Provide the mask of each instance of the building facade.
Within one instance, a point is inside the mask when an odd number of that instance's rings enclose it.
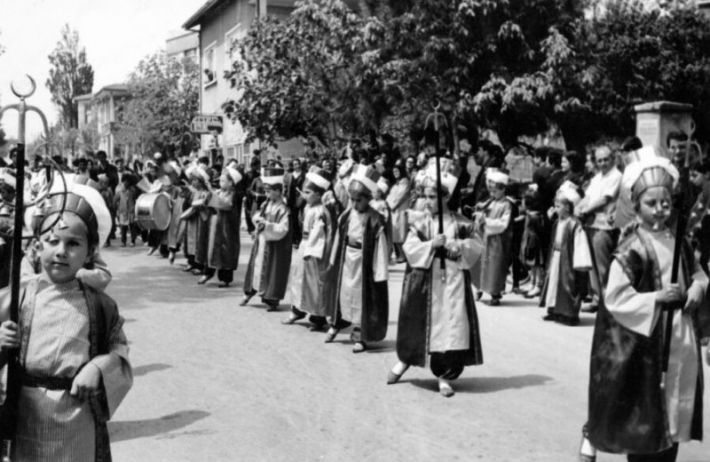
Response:
[[[231,68],[234,59],[238,59],[231,51],[234,40],[243,38],[254,20],[267,15],[285,19],[295,8],[295,0],[210,0],[201,7],[183,26],[186,30],[199,31],[199,51],[201,71],[200,76],[200,114],[221,115],[223,120],[223,133],[201,134],[201,146],[204,154],[223,155],[226,159],[235,158],[240,162],[248,162],[253,150],[260,147],[258,143],[250,145],[245,142],[247,135],[240,124],[229,120],[222,111],[222,103],[235,97],[235,91],[227,80],[223,78],[225,72]],[[286,159],[302,153],[303,145],[296,140],[286,140],[279,143],[278,154]],[[275,151],[265,155],[276,155]]]

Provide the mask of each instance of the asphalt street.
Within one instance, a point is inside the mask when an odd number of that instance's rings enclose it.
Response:
[[[394,346],[404,265],[390,267],[390,323],[387,339],[370,351],[353,355],[348,334],[341,334],[333,344],[323,344],[324,334],[310,332],[305,323],[286,327],[279,322],[288,316],[288,300],[283,301],[279,313],[267,313],[256,296],[247,307],[240,307],[243,279],[251,247],[250,237],[242,233],[241,259],[233,287],[218,289],[216,279],[203,286],[196,285],[198,277],[181,271],[184,261],[180,257],[172,267],[167,260],[147,255],[147,247],[110,247],[101,251],[115,276],[107,292],[118,301],[130,344],[136,384],[109,425],[115,461],[350,461],[367,462],[412,461],[576,461],[581,427],[586,417],[589,356],[595,316],[584,314],[580,326],[570,327],[541,321],[543,310],[518,295],[506,295],[500,307],[477,303],[483,341],[484,365],[467,368],[454,385],[457,395],[448,399],[438,395],[437,382],[428,369],[411,368],[398,385],[386,385],[387,372],[396,361]],[[679,462],[709,462],[710,442],[682,444]],[[705,386],[705,422],[710,418],[710,391]],[[600,454],[599,462],[624,461],[626,457]]]

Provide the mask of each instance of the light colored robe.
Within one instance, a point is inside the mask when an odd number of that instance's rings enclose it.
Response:
[[[362,316],[363,284],[362,269],[363,249],[347,246],[342,271],[340,296],[339,296],[342,319],[359,325]],[[376,238],[376,244],[373,262],[374,282],[382,282],[388,280],[388,263],[389,251],[384,229],[380,229]],[[360,213],[352,208],[348,227],[347,236],[337,236],[336,240],[343,238],[362,246],[364,234],[364,225],[368,213]],[[334,260],[338,245],[333,248],[331,264],[335,264]]]
[[[455,242],[460,247],[461,257],[455,261],[445,258],[445,269],[442,277],[440,258],[435,256],[432,240],[422,241],[416,233],[409,233],[403,247],[404,252],[411,267],[421,269],[432,268],[431,289],[429,344],[429,352],[442,352],[469,349],[471,335],[465,294],[466,282],[464,272],[476,263],[483,251],[481,239],[475,239],[473,235],[460,239],[458,235],[458,223],[451,213],[443,215],[444,233],[447,243]],[[421,228],[426,229],[426,237],[431,239],[438,234],[438,219],[427,213],[424,217],[425,223]]]
[[[326,282],[326,272],[328,264],[329,246],[332,234],[331,229],[330,214],[322,204],[305,206],[303,216],[303,239],[300,244],[296,258],[292,262],[290,285],[292,306],[316,316],[325,316],[325,307],[323,303],[323,292]]]

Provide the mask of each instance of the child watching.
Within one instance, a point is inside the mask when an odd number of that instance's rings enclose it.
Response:
[[[106,424],[132,386],[132,372],[128,357],[127,340],[122,330],[123,318],[119,315],[116,303],[108,296],[81,282],[76,276],[79,271],[92,265],[95,251],[108,236],[111,226],[111,218],[100,194],[86,185],[70,184],[65,205],[59,195],[52,196],[45,208],[34,213],[33,230],[39,237],[39,250],[43,273],[24,281],[21,287],[20,325],[24,326],[21,334],[16,323],[9,321],[9,291],[0,292],[0,319],[4,320],[0,326],[0,367],[6,364],[8,349],[20,348],[19,358],[22,369],[21,388],[16,405],[18,411],[17,430],[13,447],[13,460],[77,461],[110,460],[110,448]]]
[[[478,286],[479,299],[482,291],[491,295],[490,306],[499,306],[505,287],[510,258],[510,254],[512,227],[512,206],[505,196],[505,191],[509,176],[497,170],[489,170],[486,175],[491,199],[483,205],[481,214],[478,219],[478,229],[483,235],[485,248],[481,260],[480,282]]]
[[[555,198],[554,205],[558,220],[553,227],[552,235],[554,240],[551,246],[547,275],[540,303],[540,307],[547,307],[547,315],[542,318],[546,321],[553,321],[570,326],[575,326],[579,324],[579,314],[582,300],[580,288],[582,283],[586,283],[586,279],[578,277],[578,272],[591,270],[592,264],[588,240],[581,224],[573,215],[574,207],[582,200],[573,183],[566,182],[558,190]]]
[[[544,271],[547,236],[549,231],[548,221],[543,210],[539,193],[535,188],[527,190],[523,198],[524,218],[525,222],[520,255],[520,259],[528,269],[530,282],[528,287],[521,287],[519,292],[527,298],[533,298],[540,295],[544,280]]]
[[[127,239],[129,231],[131,235],[131,246],[135,247],[137,232],[135,222],[135,205],[137,194],[136,188],[132,184],[133,178],[131,174],[124,173],[121,178],[121,183],[117,186],[114,200],[117,217],[117,221],[121,234],[121,239],[122,247],[126,247],[127,243]]]

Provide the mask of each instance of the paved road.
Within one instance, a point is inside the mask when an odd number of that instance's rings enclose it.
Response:
[[[285,303],[279,313],[267,313],[255,297],[253,306],[240,307],[241,286],[252,242],[244,235],[236,286],[221,290],[214,282],[198,287],[196,277],[180,271],[183,260],[170,267],[166,260],[146,255],[146,247],[104,249],[105,257],[116,276],[108,291],[117,300],[126,324],[136,378],[134,388],[110,424],[115,461],[349,461],[368,462],[411,461],[576,461],[581,426],[585,419],[589,354],[594,318],[584,314],[581,326],[571,328],[541,321],[542,311],[518,296],[505,296],[502,307],[479,306],[485,365],[468,368],[454,385],[458,395],[448,400],[438,395],[436,379],[425,369],[410,369],[400,384],[386,386],[386,373],[397,359],[393,351],[403,266],[392,267],[390,283],[390,331],[379,349],[354,355],[345,334],[335,344],[323,344],[323,333],[310,333],[305,325],[283,326],[278,322],[288,315]],[[710,445],[694,442],[681,446],[680,462],[708,462]],[[710,386],[705,389],[705,416],[710,420]],[[600,455],[599,462],[623,461],[623,456]]]

